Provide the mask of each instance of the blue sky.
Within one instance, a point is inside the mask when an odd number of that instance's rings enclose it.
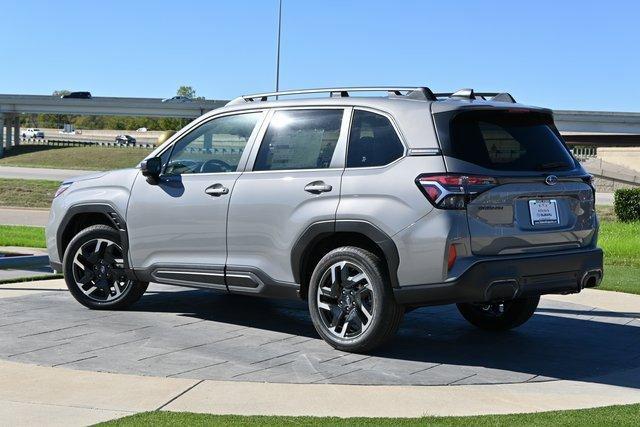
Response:
[[[477,90],[503,90],[511,92],[519,101],[561,109],[640,111],[640,1],[464,1],[284,0],[281,70],[281,89],[349,85],[426,85],[439,92],[471,86]],[[173,95],[180,84],[192,85],[202,97],[225,100],[241,94],[274,89],[277,0],[166,1],[162,0],[58,1],[0,0],[2,15],[0,27],[0,93],[50,94],[54,89],[89,90],[96,96],[132,96],[165,97]]]

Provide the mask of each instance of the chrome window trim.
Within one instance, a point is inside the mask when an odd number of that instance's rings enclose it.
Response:
[[[411,156],[432,156],[441,155],[442,151],[438,148],[410,148],[409,151],[408,155]]]

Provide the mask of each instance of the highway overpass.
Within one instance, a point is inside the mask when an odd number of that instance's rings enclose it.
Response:
[[[6,126],[5,130],[0,132],[0,157],[5,146],[19,145],[20,133],[19,114],[30,113],[136,116],[194,118],[214,109],[224,106],[229,101],[223,100],[195,100],[188,102],[163,102],[158,98],[97,97],[90,99],[64,99],[54,96],[0,94],[0,131]],[[566,110],[556,110],[554,115],[558,128],[570,145],[616,146],[640,146],[640,113]]]
[[[195,100],[184,102],[164,102],[158,98],[93,97],[92,99],[85,99],[61,98],[57,96],[0,94],[0,157],[3,153],[3,148],[19,144],[21,134],[20,130],[19,115],[23,113],[34,114],[44,113],[49,114],[117,115],[124,116],[195,118],[209,111],[225,105],[227,101],[209,100]]]

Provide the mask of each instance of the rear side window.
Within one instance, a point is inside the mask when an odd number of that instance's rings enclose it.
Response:
[[[274,113],[262,142],[255,162],[254,171],[298,169],[320,169],[329,167],[339,137],[343,114],[343,109],[317,109],[313,110],[281,110]]]
[[[404,148],[393,126],[387,117],[367,111],[359,110],[355,110],[354,112],[348,147],[347,166],[352,168],[380,166],[388,164],[401,157],[404,152]]]
[[[445,117],[450,132],[441,133],[441,141],[444,154],[485,168],[504,171],[537,171],[570,170],[575,168],[575,164],[557,131],[549,115],[539,113],[499,111],[476,111],[457,114],[451,119]],[[445,124],[441,118],[436,120],[440,128]]]

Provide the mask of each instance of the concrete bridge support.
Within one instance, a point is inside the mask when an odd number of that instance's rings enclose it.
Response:
[[[19,146],[21,134],[20,125],[20,119],[19,115],[11,114],[0,114],[0,158],[4,155],[4,150],[13,146]]]
[[[13,120],[11,115],[5,115],[4,118],[4,122],[5,126],[4,131],[5,135],[4,139],[5,149],[10,148],[12,145],[12,138],[13,134],[12,130]]]
[[[13,115],[13,145],[15,146],[19,146],[21,137],[20,121],[20,117],[19,115],[15,115],[14,117]]]
[[[0,158],[2,158],[4,154],[4,128],[5,122],[4,115],[0,114]]]

